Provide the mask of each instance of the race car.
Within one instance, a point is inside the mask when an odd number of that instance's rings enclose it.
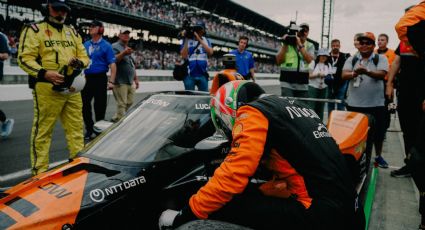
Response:
[[[0,229],[134,229],[157,229],[157,223],[160,212],[168,208],[177,209],[183,206],[187,201],[208,179],[227,154],[230,148],[229,141],[216,133],[210,115],[210,94],[191,91],[156,92],[148,96],[135,105],[119,122],[106,125],[101,135],[88,144],[82,152],[75,158],[46,172],[26,180],[0,194]],[[334,136],[342,151],[352,162],[351,166],[356,174],[352,182],[358,184],[365,171],[365,142],[367,134],[367,118],[361,114],[342,111],[331,115],[328,127],[330,133]],[[321,135],[327,130],[323,126],[316,135]]]

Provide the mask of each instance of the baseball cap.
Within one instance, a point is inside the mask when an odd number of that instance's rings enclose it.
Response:
[[[299,27],[303,28],[307,28],[305,29],[309,30],[309,24],[305,23],[301,23]]]
[[[103,27],[103,26],[102,22],[95,20],[93,20],[90,24],[90,26],[96,26]]]
[[[132,33],[128,30],[122,30],[121,29],[120,34],[129,34]]]
[[[372,32],[366,32],[362,34],[356,39],[359,41],[362,39],[368,39],[374,42],[374,44],[376,39],[375,36]]]
[[[317,56],[329,56],[329,51],[327,49],[323,48],[322,48],[318,50],[318,52]]]
[[[205,24],[203,21],[197,21],[194,27],[200,27],[205,30],[206,29]]]
[[[47,3],[47,4],[51,4],[52,8],[54,8],[56,10],[64,10],[68,12],[72,10],[71,9],[66,3],[66,0],[48,0]]]

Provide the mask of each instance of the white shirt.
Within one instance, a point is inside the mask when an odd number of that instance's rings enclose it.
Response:
[[[310,63],[309,68],[310,71],[309,86],[320,89],[323,89],[327,87],[327,86],[324,81],[326,75],[332,74],[332,67],[330,64],[326,65],[323,63],[318,63],[316,66],[314,61]]]

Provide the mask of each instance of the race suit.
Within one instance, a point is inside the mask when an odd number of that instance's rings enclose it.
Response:
[[[43,77],[47,70],[59,71],[63,66],[68,64],[71,58],[78,58],[83,64],[85,68],[90,62],[80,36],[72,27],[65,25],[54,24],[45,20],[40,22],[26,25],[21,32],[18,59],[19,66],[29,74],[29,86],[33,89],[34,111],[34,117],[30,143],[31,162],[33,176],[47,170],[49,161],[49,151],[52,133],[55,124],[58,117],[60,117],[64,128],[70,154],[69,157],[72,158],[84,147],[83,134],[82,102],[80,93],[65,95],[51,89],[53,84]]]
[[[358,216],[356,221],[356,196],[345,161],[336,143],[313,110],[303,107],[297,102],[287,100],[277,96],[266,96],[239,108],[232,134],[233,138],[231,150],[207,184],[189,199],[190,210],[198,219],[215,218],[259,229],[364,229],[362,210],[357,210]],[[272,182],[283,181],[287,184],[286,189],[280,191],[263,191],[263,198],[259,196],[239,202],[242,193],[246,193],[250,185],[249,180],[257,173],[268,169]],[[227,211],[236,202],[241,203],[237,208]],[[278,186],[266,186],[272,190],[279,190]],[[216,214],[224,211],[224,215]],[[289,191],[289,197],[285,195]]]

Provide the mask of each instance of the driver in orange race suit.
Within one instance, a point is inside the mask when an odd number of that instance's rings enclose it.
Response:
[[[301,103],[278,96],[264,94],[264,90],[255,83],[244,81],[231,81],[220,87],[211,101],[211,116],[217,131],[231,140],[231,149],[222,163],[216,170],[212,178],[189,199],[188,205],[179,211],[168,209],[161,214],[158,227],[176,227],[194,219],[214,219],[246,226],[255,229],[364,229],[364,213],[357,201],[356,195],[345,160],[336,143],[313,110],[304,107]],[[266,183],[259,184],[251,183],[252,178],[259,178]]]

